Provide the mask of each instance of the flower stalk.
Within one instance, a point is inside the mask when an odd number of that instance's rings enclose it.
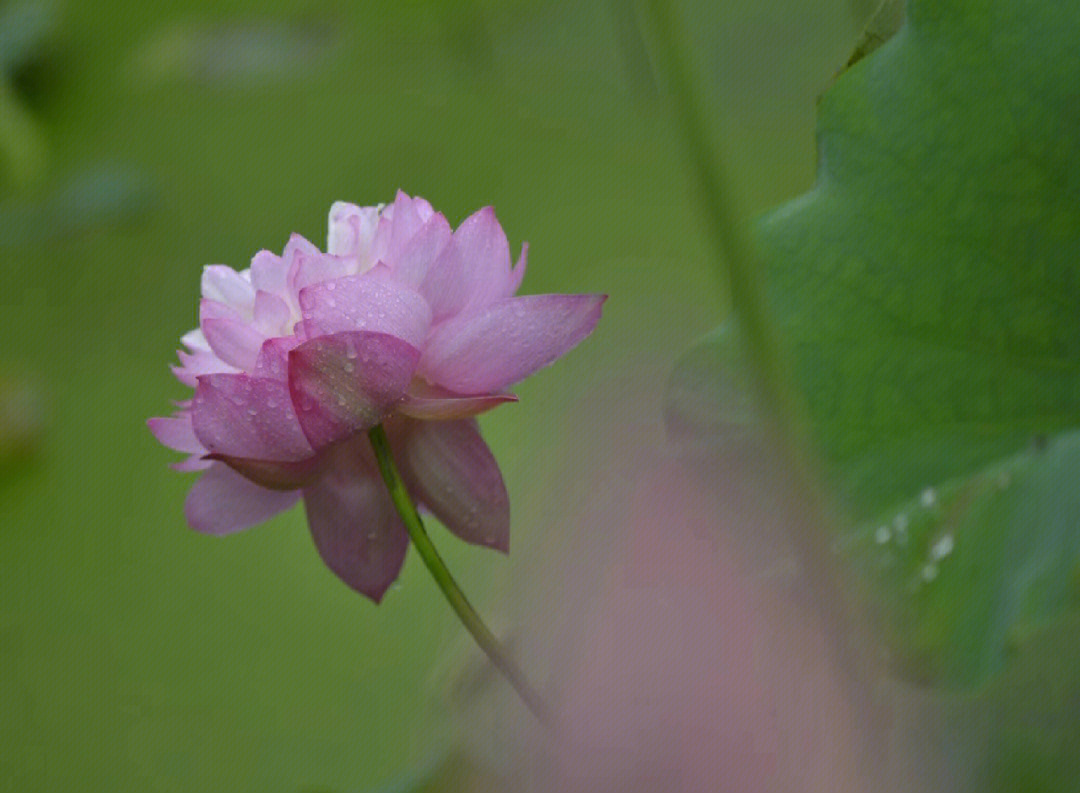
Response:
[[[385,429],[379,424],[369,430],[368,434],[380,471],[393,503],[405,526],[412,543],[449,604],[464,626],[493,664],[511,685],[524,703],[537,719],[548,728],[554,727],[554,721],[547,707],[503,645],[486,625],[472,606],[451,574],[428,535],[415,505],[394,462]]]

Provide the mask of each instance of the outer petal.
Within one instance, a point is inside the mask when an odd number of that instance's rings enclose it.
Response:
[[[415,347],[421,347],[429,329],[431,317],[430,309],[419,293],[388,278],[369,275],[347,277],[310,286],[300,292],[300,304],[308,335],[331,334],[346,331],[369,331],[393,335]]]
[[[273,379],[288,383],[288,353],[300,344],[302,340],[294,336],[287,336],[268,339],[262,346],[253,371],[253,376]]]
[[[473,420],[414,422],[399,444],[398,454],[404,473],[419,499],[456,535],[467,542],[494,548],[505,552],[509,550],[509,498],[495,458],[481,437]]]
[[[212,374],[199,378],[192,405],[194,431],[197,437],[210,452],[218,455],[266,461],[295,462],[311,457],[314,451],[305,438],[293,409],[287,385],[282,381],[254,377],[244,374]]]
[[[538,295],[501,299],[479,310],[459,315],[438,326],[429,337],[418,372],[428,380],[460,393],[486,393],[500,390],[551,363],[574,347],[592,331],[599,319],[605,295]]]
[[[443,215],[435,214],[426,222],[409,241],[394,265],[394,273],[397,280],[414,288],[418,288],[425,278],[427,274],[451,241],[453,231]]]
[[[403,402],[397,407],[397,413],[414,418],[426,420],[444,420],[465,418],[477,415],[504,403],[517,401],[517,396],[509,393],[499,393],[475,395],[462,395],[428,384],[421,380],[414,380]]]
[[[162,417],[152,418],[147,421],[148,427],[158,441],[169,448],[189,454],[206,454],[206,449],[196,436],[194,432],[190,413],[180,413],[172,417],[166,418]]]
[[[297,491],[288,492],[268,490],[251,483],[221,463],[214,463],[197,481],[186,498],[184,510],[188,522],[196,531],[219,535],[232,533],[262,522],[293,505],[300,495]]]
[[[398,338],[384,334],[361,331],[349,331],[316,338],[302,344],[289,353],[289,390],[303,431],[313,447],[319,449],[377,424],[404,397],[420,355],[417,349]]]
[[[508,242],[492,208],[487,206],[466,219],[454,233],[453,242],[430,270],[421,288],[421,292],[429,301],[436,320],[457,314],[469,306],[478,307],[511,293],[512,278]]]
[[[374,461],[366,443],[347,443],[335,450],[324,474],[304,491],[304,501],[310,529],[318,552],[329,568],[350,587],[378,602],[399,574],[408,546],[408,536],[375,469]]]

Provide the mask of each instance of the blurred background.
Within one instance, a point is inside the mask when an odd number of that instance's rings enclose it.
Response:
[[[594,336],[572,355],[521,385],[521,402],[486,415],[481,426],[503,468],[514,510],[513,554],[508,558],[465,547],[435,526],[435,540],[483,613],[505,634],[546,608],[568,577],[600,575],[565,564],[584,540],[601,549],[621,528],[665,498],[692,501],[681,478],[665,468],[639,480],[664,450],[662,404],[671,367],[697,337],[719,323],[724,301],[682,156],[680,138],[629,1],[434,0],[386,3],[327,0],[11,2],[0,4],[0,337],[0,749],[0,790],[279,791],[412,790],[457,747],[516,733],[482,714],[516,706],[481,700],[479,717],[459,704],[476,659],[416,557],[379,608],[348,590],[319,562],[298,508],[258,529],[221,539],[198,535],[185,526],[181,504],[192,479],[167,468],[175,456],[154,441],[144,423],[188,395],[168,370],[181,334],[195,326],[199,275],[204,263],[245,267],[257,249],[280,251],[292,231],[324,246],[326,213],[335,199],[368,204],[390,201],[398,188],[427,198],[455,224],[480,206],[493,204],[515,250],[528,240],[531,260],[522,292],[607,292],[605,316]],[[684,5],[694,51],[723,123],[726,163],[744,214],[754,215],[810,187],[814,175],[814,103],[855,47],[858,6],[845,0],[688,1]],[[754,736],[753,711],[769,698],[748,695],[730,710],[740,736]],[[615,641],[568,691],[592,691]],[[538,652],[522,663],[544,681],[559,662]],[[751,617],[763,609],[728,615],[754,635]],[[729,603],[732,577],[719,576],[717,597]],[[505,763],[515,750],[486,749]]]

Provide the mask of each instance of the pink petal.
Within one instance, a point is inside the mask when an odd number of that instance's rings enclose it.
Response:
[[[401,282],[415,288],[419,287],[429,271],[452,239],[451,226],[441,214],[435,214],[421,227],[404,248],[394,267],[395,277]]]
[[[365,263],[378,222],[378,209],[374,207],[361,207],[343,202],[335,202],[331,207],[328,226],[327,252],[336,256],[355,256]]]
[[[315,259],[324,255],[318,248],[299,234],[292,234],[284,250],[282,258],[288,266],[286,282],[288,290],[294,293],[299,290],[294,285],[299,272],[305,267],[305,262],[311,259]]]
[[[394,264],[404,250],[406,245],[433,213],[431,206],[424,199],[414,199],[398,190],[394,203],[383,212],[373,242],[371,254],[373,261],[380,261],[390,264]]]
[[[436,328],[428,339],[418,371],[425,379],[461,393],[486,393],[500,390],[551,363],[571,349],[588,335],[598,322],[605,296],[591,295],[539,295],[501,299],[481,309],[456,316]]]
[[[185,453],[202,455],[207,451],[194,432],[190,413],[182,413],[170,418],[159,417],[148,419],[147,424],[150,430],[158,441],[169,448]]]
[[[364,438],[358,443],[345,444],[337,449],[324,474],[304,491],[304,501],[310,529],[318,552],[328,567],[351,588],[378,602],[400,573],[409,542],[407,533],[376,470],[373,458]]]
[[[303,432],[316,450],[334,442],[374,426],[402,399],[409,385],[420,354],[417,349],[398,338],[384,334],[360,331],[350,331],[316,338],[302,344],[289,354],[289,388]]]
[[[421,292],[429,301],[436,320],[457,314],[468,306],[479,307],[508,294],[512,280],[508,242],[492,208],[486,207],[467,218],[454,233],[453,242],[430,270],[421,288]]]
[[[186,385],[194,387],[199,376],[215,373],[234,373],[240,370],[223,362],[212,351],[188,353],[178,349],[177,354],[181,362],[181,366],[173,366],[172,370],[179,380]]]
[[[509,498],[495,458],[481,437],[473,420],[411,422],[410,430],[398,444],[399,461],[411,489],[422,503],[426,505],[447,528],[465,541],[507,552],[509,548]]]
[[[301,339],[294,336],[285,336],[268,339],[262,346],[253,371],[253,376],[288,382],[288,353],[301,343]]]
[[[195,530],[205,533],[219,535],[232,533],[260,523],[287,509],[295,503],[300,494],[296,491],[289,492],[268,490],[251,483],[221,463],[216,463],[209,468],[194,485],[186,498],[184,510],[188,522]]]
[[[222,361],[244,370],[252,370],[256,363],[259,351],[267,336],[248,323],[229,319],[204,319],[201,324],[202,329],[212,350]]]
[[[224,319],[241,322],[246,321],[248,318],[245,313],[230,305],[214,300],[207,298],[202,298],[199,303],[199,314],[200,328],[205,321],[211,319]]]
[[[290,286],[294,293],[298,293],[303,289],[310,285],[354,275],[357,271],[357,264],[355,259],[321,254],[311,256],[307,255],[298,256],[290,277]]]
[[[416,347],[421,347],[429,327],[431,316],[427,303],[417,292],[388,279],[366,275],[347,277],[307,287],[300,294],[300,304],[305,323],[306,332],[310,335],[324,335],[347,331],[368,331],[392,335]]]
[[[287,279],[289,264],[281,257],[267,250],[262,250],[255,255],[251,262],[251,274],[252,284],[255,289],[264,291],[284,297],[287,292]]]
[[[282,462],[293,462],[309,458],[314,452],[303,435],[292,406],[288,387],[285,382],[241,374],[215,374],[200,376],[193,400],[193,425],[196,436],[211,453],[233,457]]]
[[[179,472],[192,472],[204,470],[212,466],[214,463],[202,454],[188,456],[185,460],[179,462],[171,463],[169,467]]]
[[[241,311],[250,311],[255,299],[255,289],[247,279],[228,266],[222,265],[207,265],[203,270],[201,281],[201,292],[203,297],[227,305]]]
[[[310,483],[322,467],[322,462],[318,456],[314,455],[304,460],[293,462],[283,462],[234,457],[218,454],[211,454],[205,459],[223,462],[246,479],[262,487],[273,490],[298,490]]]
[[[283,336],[290,332],[293,318],[292,312],[284,299],[275,294],[260,289],[255,295],[253,315],[255,328],[267,336]]]
[[[195,352],[200,351],[209,351],[210,349],[205,337],[200,329],[196,328],[184,334],[181,338],[182,343],[187,346],[190,350]]]
[[[462,395],[419,381],[414,380],[404,401],[397,407],[397,413],[414,418],[426,420],[445,420],[472,417],[507,402],[517,402],[517,396],[507,393],[499,393],[476,395]]]
[[[524,277],[526,269],[528,248],[528,243],[523,243],[519,258],[512,271],[510,278],[507,283],[503,297],[510,297],[514,296],[520,287]]]

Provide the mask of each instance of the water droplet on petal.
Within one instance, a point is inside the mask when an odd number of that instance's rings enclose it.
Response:
[[[346,405],[346,400],[345,396],[341,395],[340,394],[337,398],[337,404],[342,407]]]

